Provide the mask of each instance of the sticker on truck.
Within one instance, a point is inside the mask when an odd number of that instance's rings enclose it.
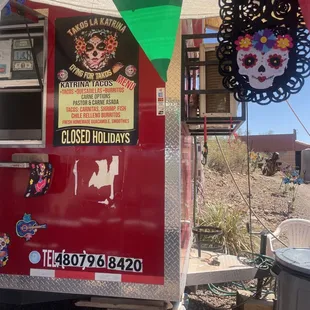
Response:
[[[83,271],[87,268],[96,268],[129,272],[134,272],[143,273],[143,260],[141,259],[127,257],[107,256],[104,254],[91,254],[86,252],[85,250],[81,253],[69,253],[64,250],[61,252],[56,252],[53,250],[42,249],[43,256],[43,267],[52,268],[60,268],[64,269],[68,267],[82,268]]]

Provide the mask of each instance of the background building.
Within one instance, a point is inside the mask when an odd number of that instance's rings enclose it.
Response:
[[[258,152],[263,152],[267,153],[278,152],[280,155],[280,161],[284,163],[284,164],[288,164],[298,169],[301,165],[301,151],[305,149],[310,148],[310,144],[304,143],[297,140],[297,134],[295,129],[292,134],[277,134],[255,135],[250,135],[249,137],[250,147],[253,151]],[[239,136],[241,140],[246,143],[248,137],[244,136]]]

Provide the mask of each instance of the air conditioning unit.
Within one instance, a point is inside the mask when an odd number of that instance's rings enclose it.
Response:
[[[232,93],[216,93],[216,90],[220,90],[224,89],[222,82],[223,77],[219,74],[218,69],[218,60],[216,54],[217,44],[201,43],[199,51],[199,57],[200,61],[208,61],[212,62],[204,66],[200,66],[200,75],[199,80],[200,90],[214,90],[215,92],[211,94],[200,94],[200,98],[199,111],[200,117],[236,117],[237,115],[238,104],[235,99]],[[227,128],[227,125],[213,125],[217,128],[221,127]]]

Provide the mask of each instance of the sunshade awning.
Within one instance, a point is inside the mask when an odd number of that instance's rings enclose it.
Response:
[[[173,51],[177,30],[181,19],[199,19],[218,16],[219,12],[218,0],[121,0],[30,0],[33,2],[62,7],[84,12],[123,18],[129,27],[131,31],[164,82],[167,81],[167,72]]]
[[[114,3],[113,0],[29,0],[35,2],[62,7],[84,12],[98,14],[107,15],[115,17],[121,17],[121,16]],[[198,19],[208,17],[212,17],[219,16],[219,9],[218,0],[183,0],[183,4],[181,14],[181,19]],[[149,0],[145,0],[146,3]]]
[[[219,16],[219,0],[29,0],[33,2],[72,9],[77,11],[123,18],[161,77],[165,82],[167,78],[166,74],[172,54],[178,25],[180,19],[197,19],[208,18],[205,25],[217,30],[221,23]],[[307,26],[310,26],[310,0],[299,0]]]

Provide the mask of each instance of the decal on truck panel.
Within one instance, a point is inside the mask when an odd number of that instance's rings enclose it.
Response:
[[[109,198],[98,202],[107,205],[112,203],[113,205],[114,195],[114,182],[115,176],[118,176],[119,172],[119,157],[117,156],[112,156],[112,163],[111,161],[109,168],[108,165],[108,161],[106,160],[102,160],[96,161],[97,165],[98,165],[99,169],[98,173],[94,172],[89,182],[89,187],[93,186],[99,189],[106,186],[110,186],[110,194]]]
[[[139,47],[137,42],[123,20],[102,16],[59,18],[55,20],[56,35],[55,58],[55,89],[54,146],[91,145],[136,145],[138,140],[138,117]]]
[[[73,171],[75,183],[74,192],[75,197],[77,195],[78,185],[78,168],[77,170],[79,160],[76,160],[74,166]]]
[[[43,262],[43,267],[52,268],[60,268],[65,269],[66,267],[70,267],[81,268],[83,271],[87,268],[96,268],[129,272],[135,272],[139,273],[143,272],[143,260],[141,259],[126,257],[108,256],[105,254],[95,254],[87,253],[84,249],[83,253],[69,253],[64,250],[61,252],[57,252],[53,250],[44,249],[42,250]]]
[[[156,91],[156,110],[157,116],[161,116],[165,115],[165,106],[166,102],[165,95],[165,88],[157,88]]]
[[[93,272],[77,271],[57,269],[48,269],[30,268],[30,276],[49,278],[73,279],[92,280],[108,282],[138,283],[143,284],[164,285],[164,277],[156,276],[145,276],[141,274],[123,274],[112,272],[114,273]]]
[[[93,171],[88,181],[84,182],[90,187],[88,188],[93,187],[99,190],[102,188],[109,188],[109,195],[105,194],[105,196],[101,196],[102,200],[96,201],[101,204],[115,208],[114,200],[115,196],[115,191],[114,187],[115,177],[119,175],[119,156],[113,156],[109,159],[96,160],[95,162],[98,168],[93,170],[91,168],[90,172]],[[74,195],[76,196],[78,192],[78,188],[79,178],[78,180],[80,165],[79,160],[75,160],[75,163],[72,172],[74,176]]]
[[[0,267],[4,267],[7,263],[9,258],[8,247],[9,243],[10,245],[10,240],[9,236],[5,233],[1,233],[0,236]]]
[[[25,238],[26,241],[29,241],[36,233],[38,229],[46,229],[48,225],[44,224],[40,225],[34,220],[32,220],[31,215],[32,214],[27,214],[25,213],[22,220],[19,220],[16,224],[16,234],[21,238]]]
[[[30,251],[29,257],[29,261],[33,264],[38,264],[40,262],[41,258],[41,254],[37,251],[32,251],[31,253]]]
[[[126,67],[125,72],[128,77],[132,77],[136,74],[137,70],[135,67],[136,66],[130,65]]]
[[[25,196],[26,198],[39,196],[44,195],[46,194],[50,187],[50,184],[52,176],[53,169],[51,164],[49,163],[33,163],[30,165],[31,169],[30,176],[27,190]]]

